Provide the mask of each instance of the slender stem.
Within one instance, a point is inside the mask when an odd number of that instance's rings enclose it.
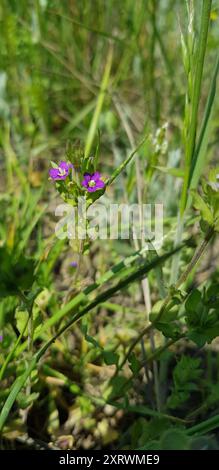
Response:
[[[118,176],[123,170],[130,162],[134,156],[145,142],[147,138],[147,136],[145,136],[139,144],[131,153],[127,158],[113,173],[110,178],[109,177],[105,183],[105,186],[107,186],[111,184]]]
[[[80,271],[81,265],[82,260],[83,256],[84,240],[80,240],[79,251],[78,263],[77,266],[74,278],[73,281],[74,279],[74,283],[76,286],[76,282],[77,282]]]
[[[189,264],[186,269],[182,274],[176,284],[176,288],[180,287],[186,280],[188,276],[192,270],[198,262],[205,250],[209,242],[212,238],[215,232],[214,233],[214,228],[211,228],[207,233],[204,239],[201,244],[196,251]]]
[[[179,271],[180,254],[178,253],[177,252],[175,256],[173,256],[171,267],[170,282],[170,284],[175,284],[177,280]],[[174,246],[178,246],[181,242],[183,233],[184,223],[184,216],[182,217],[181,218],[180,213],[178,213],[178,219],[177,228],[175,236]]]
[[[176,339],[171,339],[164,344],[162,346],[158,348],[148,357],[147,362],[151,362],[158,358],[164,351],[174,344],[185,336],[183,333],[181,336]],[[142,360],[142,362],[140,365],[140,369],[144,366],[144,362]]]

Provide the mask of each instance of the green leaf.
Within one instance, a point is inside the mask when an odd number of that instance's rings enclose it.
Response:
[[[171,394],[168,398],[167,403],[168,408],[173,410],[177,409],[181,407],[186,403],[189,398],[190,394],[190,392],[186,390],[183,391],[179,390],[173,390]]]
[[[190,396],[193,391],[197,390],[200,378],[202,374],[202,370],[200,366],[201,361],[199,358],[195,358],[188,356],[183,355],[175,367],[173,373],[173,388],[171,394],[168,398],[168,407],[172,409],[176,409],[180,407],[188,400]]]
[[[104,349],[103,354],[104,362],[108,365],[115,365],[113,364],[117,365],[118,364],[119,356],[119,355],[111,351],[105,351]]]
[[[26,393],[20,392],[17,397],[18,404],[22,409],[26,409],[29,406],[35,401],[38,399],[40,393],[34,392],[29,395],[24,394]]]
[[[130,355],[128,361],[129,359],[129,366],[131,370],[134,373],[132,374],[136,374],[139,370],[141,362],[139,361],[134,353],[130,353],[132,354]]]
[[[22,311],[18,309],[17,308],[15,315],[16,322],[16,326],[20,334],[21,334],[22,331],[24,337],[27,336],[28,332],[27,323],[29,315],[27,311]],[[26,329],[25,326],[25,324],[26,325]],[[25,328],[25,331],[24,329]]]
[[[86,341],[93,345],[94,347],[99,349],[101,348],[98,342],[92,336],[87,333],[88,329],[88,323],[86,318],[83,318],[81,322],[81,329],[85,337]]]
[[[185,308],[188,313],[192,313],[197,311],[201,305],[201,301],[202,297],[201,293],[198,289],[194,289],[188,297],[185,303]]]
[[[111,379],[109,384],[107,388],[104,393],[104,399],[108,401],[109,402],[112,400],[116,399],[118,397],[122,396],[124,397],[126,391],[132,386],[130,382],[128,383],[126,377],[117,375]]]
[[[179,326],[175,323],[155,322],[155,326],[158,330],[162,332],[165,337],[176,340],[178,338],[181,336],[181,330]]]
[[[191,192],[193,199],[193,204],[196,210],[197,209],[199,211],[202,219],[211,226],[213,225],[214,221],[213,215],[210,209],[206,203],[196,190],[191,190]]]
[[[219,337],[219,323],[218,323],[213,326],[208,328],[205,327],[201,328],[197,328],[193,330],[190,330],[187,337],[197,344],[198,347],[202,347],[207,343],[211,343],[218,335]]]
[[[189,438],[186,434],[186,431],[185,431],[175,428],[166,431],[163,435],[160,441],[162,451],[163,450],[188,450],[189,448]]]
[[[205,296],[205,301],[209,306],[211,308],[218,308],[219,306],[219,285],[217,284],[212,284],[207,290]]]

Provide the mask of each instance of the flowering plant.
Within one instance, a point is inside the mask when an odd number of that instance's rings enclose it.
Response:
[[[82,196],[86,198],[88,207],[104,193],[106,186],[104,178],[99,171],[96,171],[97,159],[97,149],[95,157],[90,156],[85,158],[83,151],[68,144],[66,155],[66,160],[63,160],[58,164],[51,162],[52,168],[49,169],[49,178],[56,183],[56,187],[64,201],[69,203],[75,206],[78,202],[78,198]]]

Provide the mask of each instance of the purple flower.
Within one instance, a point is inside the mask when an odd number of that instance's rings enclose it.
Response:
[[[92,173],[94,174],[86,173],[84,175],[84,179],[82,182],[82,186],[86,188],[88,192],[94,192],[100,189],[104,188],[105,184],[102,180],[99,172]]]
[[[0,342],[4,341],[3,340],[3,336],[4,335],[0,334]]]
[[[55,180],[65,180],[69,174],[70,169],[74,167],[72,166],[74,165],[66,163],[65,161],[61,161],[58,167],[59,168],[52,168],[49,170],[49,174],[52,179]]]
[[[79,264],[75,261],[72,261],[70,264],[71,267],[76,268],[78,265]]]

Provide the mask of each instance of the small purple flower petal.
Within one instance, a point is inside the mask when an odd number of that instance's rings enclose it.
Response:
[[[3,335],[1,333],[0,338],[0,342],[4,341],[3,340]]]
[[[100,178],[96,183],[96,188],[100,189],[104,188],[105,184]]]
[[[66,163],[68,162],[62,161],[61,161],[59,165],[59,169],[60,167],[61,169],[67,171],[65,172],[69,172],[69,169],[74,167],[72,166],[74,165],[70,164]]]
[[[105,187],[105,184],[101,178],[101,176],[99,172],[96,172],[92,174],[86,173],[84,174],[84,178],[81,184],[82,184],[82,186],[86,188],[88,192],[94,192]]]
[[[84,178],[81,184],[83,185],[81,186],[87,187],[89,182],[91,179],[91,174],[87,173],[85,173],[84,176]]]
[[[55,168],[53,168],[49,170],[49,174],[52,179],[56,179],[57,178],[59,174],[59,170]]]
[[[68,170],[68,166],[67,162],[63,161],[62,160],[59,164],[59,168],[63,169],[67,171]]]
[[[94,172],[96,173],[92,174],[92,180],[97,181],[101,178],[101,176],[99,172]]]
[[[72,261],[70,264],[71,267],[76,268],[78,265],[79,264],[75,261]]]
[[[52,179],[55,180],[65,180],[69,174],[70,168],[73,168],[73,165],[68,163],[64,161],[61,161],[58,167],[59,168],[53,168],[49,170],[49,174]]]

